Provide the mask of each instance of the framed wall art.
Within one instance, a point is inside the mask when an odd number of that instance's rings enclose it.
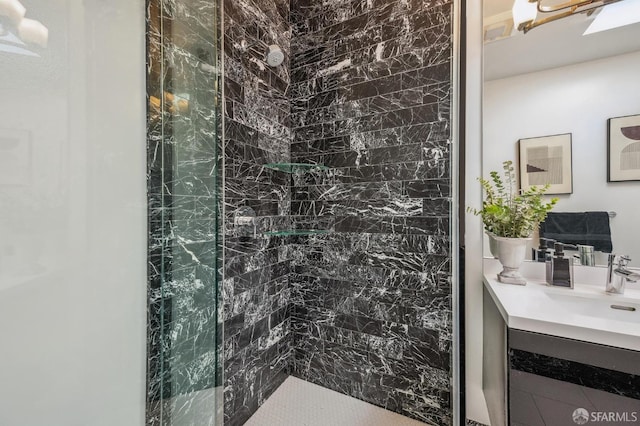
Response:
[[[573,190],[572,167],[572,135],[569,133],[556,135],[522,139],[519,140],[520,189],[526,190],[532,186],[542,186],[550,184],[547,194],[571,194]]]
[[[633,181],[640,181],[640,115],[611,118],[608,121],[608,182]]]

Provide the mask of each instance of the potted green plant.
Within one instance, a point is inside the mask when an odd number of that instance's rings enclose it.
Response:
[[[546,217],[548,212],[556,205],[558,198],[552,198],[549,202],[545,202],[543,196],[550,186],[549,184],[541,187],[533,186],[526,190],[522,191],[517,190],[516,174],[512,161],[504,161],[503,166],[504,179],[495,171],[490,172],[491,180],[479,178],[485,193],[485,197],[481,210],[469,208],[470,212],[481,217],[483,222],[485,231],[489,236],[492,254],[500,260],[504,270],[497,276],[500,282],[523,285],[527,283],[519,272],[519,268],[526,256],[526,248],[533,232]]]

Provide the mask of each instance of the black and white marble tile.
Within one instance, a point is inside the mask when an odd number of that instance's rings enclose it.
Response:
[[[287,238],[266,236],[264,232],[290,229],[291,178],[289,174],[265,168],[265,164],[290,162],[291,131],[289,98],[287,92],[289,86],[291,32],[288,0],[225,0],[224,5],[225,47],[225,74],[224,83],[226,99],[224,120],[225,206],[224,300],[223,305],[224,331],[224,420],[226,425],[242,425],[284,380],[290,373],[293,362],[292,318],[290,312],[290,263]],[[256,215],[249,233],[239,233],[234,221],[236,211],[249,207]],[[284,65],[269,68],[263,56],[267,45],[278,44],[285,54]]]
[[[217,69],[218,35],[215,30],[217,11],[215,3],[197,0],[185,1],[149,1],[147,19],[148,166],[149,232],[148,281],[148,332],[147,425],[187,424],[214,425],[221,416],[215,409],[222,373],[217,355],[221,346],[218,306],[219,294],[217,285],[221,260],[220,238],[216,222],[221,213],[218,187],[220,164],[218,132],[219,114],[216,88],[220,74]]]
[[[564,382],[569,382],[584,387],[594,389],[637,400],[637,406],[640,407],[640,376],[623,372],[572,361],[510,348],[509,353],[509,361],[511,369],[549,378]]]
[[[313,223],[321,217],[330,233],[292,241],[292,273],[290,277],[295,353],[293,375],[432,424],[450,424],[452,416],[450,394],[452,330],[449,231],[451,212],[450,166],[451,38],[451,1],[322,1],[295,0],[290,4],[293,30],[291,84],[292,161],[321,163],[330,168],[320,174],[294,175],[291,193],[291,216],[293,223]]]
[[[450,180],[451,108],[451,0],[322,0],[224,0],[224,16],[216,17],[215,2],[200,0],[154,0],[149,2],[148,50],[149,96],[164,97],[163,93],[190,90],[189,109],[181,111],[165,100],[149,112],[149,424],[162,424],[162,412],[186,419],[187,411],[204,406],[201,391],[223,385],[224,424],[242,425],[290,374],[432,424],[451,424],[451,357],[452,336],[450,238],[451,198]],[[323,164],[329,169],[290,173],[265,168],[264,164],[280,162]],[[278,44],[286,57],[283,65],[271,68],[265,62],[264,51],[267,45]],[[242,208],[256,213],[251,229],[238,230],[234,215]],[[266,231],[321,229],[325,234],[268,237]],[[223,102],[217,81],[218,39],[224,46]],[[215,418],[202,412],[197,424],[213,424]],[[212,30],[224,23],[224,36]]]
[[[466,425],[469,426],[488,426],[473,420],[467,419],[466,421]]]

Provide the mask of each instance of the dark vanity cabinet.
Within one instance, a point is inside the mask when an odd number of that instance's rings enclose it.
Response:
[[[574,426],[578,424],[608,424],[613,425],[640,424],[640,352],[526,331],[508,328],[489,295],[484,293],[485,325],[483,368],[483,385],[492,425],[529,426]]]
[[[512,329],[508,329],[508,413],[511,425],[543,426],[547,425],[574,426],[584,419],[592,423],[600,422],[611,424],[640,423],[640,352]]]

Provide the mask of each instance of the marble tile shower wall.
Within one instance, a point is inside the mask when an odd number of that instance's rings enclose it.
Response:
[[[290,81],[289,73],[290,29],[288,0],[225,0],[224,4],[225,90],[225,259],[223,291],[224,307],[224,416],[226,425],[242,425],[290,373],[293,351],[291,328],[289,275],[290,265],[287,238],[266,236],[264,232],[290,228],[290,196],[291,180],[288,174],[262,167],[267,163],[290,162],[290,108],[287,92]],[[264,63],[265,46],[278,44],[286,54],[283,66],[271,68]],[[253,212],[256,217],[254,225],[234,226],[234,215],[240,210]]]
[[[215,425],[216,417],[214,389],[220,385],[221,372],[217,357],[219,341],[217,303],[217,275],[220,262],[217,229],[217,219],[220,214],[218,199],[219,141],[217,137],[220,118],[217,93],[218,75],[216,71],[218,37],[216,30],[217,5],[207,0],[148,0],[147,5],[147,76],[148,124],[147,140],[148,166],[148,318],[147,425]]]
[[[215,3],[210,0],[149,0],[149,96],[160,100],[157,108],[150,102],[149,125],[149,361],[148,424],[172,424],[159,418],[162,411],[181,424],[214,424],[213,402],[199,392],[219,385],[220,367],[224,362],[224,422],[229,425],[242,425],[289,374],[433,424],[450,424],[451,301],[449,251],[449,153],[450,135],[451,3],[443,0],[224,0],[224,218],[223,309],[215,307],[218,258],[216,173],[223,169],[216,152],[216,78],[203,65],[215,65]],[[268,162],[324,163],[329,169],[290,174],[263,167]],[[286,54],[283,66],[271,68],[264,63],[264,49],[268,44],[278,44]],[[324,235],[290,237],[266,236],[265,231],[294,229],[327,229]],[[234,225],[235,212],[250,209],[256,214],[254,225]],[[190,93],[188,111],[167,100],[164,93]],[[216,329],[224,321],[223,361],[216,358]]]
[[[450,238],[450,128],[452,40],[452,3],[445,0],[293,0],[291,9],[292,29],[292,136],[291,161],[317,163],[329,166],[326,171],[295,175],[291,195],[291,219],[297,228],[322,228],[331,232],[294,241],[290,281],[295,352],[293,375],[423,421],[440,425],[451,423],[451,364],[452,336]]]

